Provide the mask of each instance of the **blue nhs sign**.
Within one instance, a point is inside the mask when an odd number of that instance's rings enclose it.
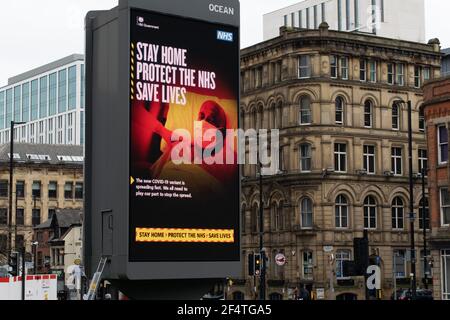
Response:
[[[220,31],[218,29],[217,34],[217,39],[223,41],[233,42],[233,33],[230,32]]]

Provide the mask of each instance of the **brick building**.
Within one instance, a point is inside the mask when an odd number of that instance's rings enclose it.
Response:
[[[450,76],[427,82],[424,87],[424,106],[427,130],[427,135],[429,159],[428,166],[429,164],[428,180],[430,204],[429,205],[431,216],[431,229],[432,231],[430,240],[435,274],[433,285],[435,298],[440,299],[450,300],[450,195],[449,190],[450,186],[449,143],[448,129],[450,126]]]

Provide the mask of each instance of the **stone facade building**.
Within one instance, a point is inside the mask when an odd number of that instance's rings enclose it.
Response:
[[[24,244],[29,255],[37,248],[32,248],[33,236],[33,228],[45,221],[55,213],[57,209],[83,209],[83,147],[79,146],[51,145],[43,145],[14,143],[14,165],[12,222],[11,226],[12,244],[12,250],[19,250]],[[9,144],[0,145],[0,251],[4,259],[6,255],[8,239],[9,185]]]
[[[424,88],[425,104],[425,111],[429,157],[429,165],[428,182],[430,198],[431,227],[432,231],[430,240],[431,246],[432,260],[437,272],[436,272],[433,285],[436,298],[441,299],[450,300],[450,193],[449,195],[450,181],[449,153],[448,144],[448,129],[450,125],[450,76],[428,82]]]
[[[410,263],[406,260],[410,244],[409,220],[407,107],[402,101],[412,100],[413,138],[413,171],[416,175],[427,162],[422,85],[424,81],[439,77],[441,59],[439,42],[434,40],[426,44],[395,40],[362,34],[332,31],[323,22],[317,30],[280,28],[280,36],[245,49],[241,53],[241,123],[244,128],[280,129],[280,170],[278,174],[263,179],[264,245],[268,258],[267,283],[267,297],[271,299],[291,298],[295,288],[303,285],[319,299],[365,299],[363,277],[347,277],[343,272],[343,260],[353,260],[353,238],[362,237],[364,229],[369,229],[370,251],[374,260],[378,260],[382,270],[382,298],[389,299],[394,287],[393,278],[395,273],[397,287],[410,285]],[[247,254],[259,251],[259,180],[256,165],[244,165],[243,169],[242,200],[242,236],[243,274],[247,276],[248,264]],[[254,287],[258,285],[258,278],[246,276],[235,281],[229,291],[230,297],[256,298]],[[415,179],[414,204],[417,213],[422,199],[420,179]],[[274,258],[278,252],[286,255],[287,265],[280,267],[276,265]],[[419,224],[416,219],[416,239],[419,250],[423,241]],[[418,260],[418,284],[421,280],[423,271]]]

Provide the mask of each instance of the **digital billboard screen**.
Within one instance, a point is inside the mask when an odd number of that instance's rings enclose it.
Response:
[[[239,83],[239,28],[142,10],[132,9],[131,13],[130,58],[130,143],[129,234],[129,262],[152,262],[239,261],[239,167],[237,163],[237,139],[234,133],[238,127]]]

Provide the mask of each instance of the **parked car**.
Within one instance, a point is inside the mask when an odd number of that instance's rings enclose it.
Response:
[[[421,301],[429,301],[433,300],[433,295],[431,290],[421,289],[417,289],[416,293],[416,297],[414,300]],[[407,301],[408,300],[413,300],[413,299],[412,296],[412,291],[409,289],[401,289],[397,290],[397,300]],[[391,299],[391,300],[395,300],[394,298],[394,294],[392,294]]]

